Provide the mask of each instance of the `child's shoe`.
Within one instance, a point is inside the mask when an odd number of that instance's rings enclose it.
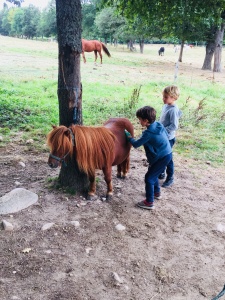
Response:
[[[162,199],[161,193],[155,193],[154,195],[154,199],[158,200]]]
[[[139,203],[138,201],[137,206],[144,209],[152,210],[156,207],[154,207],[154,203],[152,202],[148,202],[145,200],[140,202]]]
[[[158,179],[164,179],[165,177],[165,173],[161,173],[158,177]]]
[[[174,183],[174,179],[172,176],[171,178],[167,178],[163,184],[162,183],[162,187],[166,187],[165,188],[170,186]]]

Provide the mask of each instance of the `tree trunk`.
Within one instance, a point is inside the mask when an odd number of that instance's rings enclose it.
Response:
[[[133,49],[133,41],[134,40],[130,39],[129,46],[130,51],[134,50]]]
[[[206,53],[204,61],[202,68],[202,70],[211,70],[212,68],[212,60],[215,49],[215,43],[211,41],[206,44]]]
[[[144,39],[139,39],[140,51],[141,54],[143,54],[144,48]]]
[[[221,29],[220,29],[215,25],[210,28],[208,35],[206,49],[206,54],[202,69],[205,70],[211,70],[212,68],[212,64],[213,54],[214,56],[214,71],[217,72],[219,71],[215,71],[221,69],[221,60],[222,44],[224,32],[224,23],[221,24]]]
[[[178,61],[181,62],[182,62],[183,51],[184,47],[184,41],[182,41],[181,44],[179,57]]]
[[[214,59],[214,64],[213,71],[216,72],[221,72],[222,70],[221,60],[222,56],[222,49],[223,43],[224,29],[225,25],[223,22],[221,25],[221,28],[217,30],[215,42],[215,46]]]
[[[116,38],[114,38],[113,44],[114,42],[114,47],[117,47],[118,43],[118,39]]]
[[[81,44],[81,5],[80,0],[56,0],[56,17],[57,23],[58,49],[58,62],[59,66],[58,71],[58,91],[59,113],[59,121],[60,125],[70,126],[72,124],[82,124],[82,89],[80,73],[80,55],[82,47]],[[68,161],[67,167],[62,166],[59,176],[60,185],[69,187],[77,192],[83,192],[87,190],[88,186],[88,180],[87,176],[79,171],[74,157],[72,160]]]

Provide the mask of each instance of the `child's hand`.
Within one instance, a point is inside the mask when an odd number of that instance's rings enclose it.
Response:
[[[126,130],[124,130],[127,140],[128,140],[132,137],[130,133],[131,132],[129,132]]]

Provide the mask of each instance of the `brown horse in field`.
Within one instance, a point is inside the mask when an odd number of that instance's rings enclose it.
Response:
[[[101,42],[97,40],[88,40],[82,39],[82,54],[84,63],[86,63],[86,59],[84,53],[85,52],[93,52],[94,50],[95,56],[95,63],[97,59],[97,54],[98,52],[101,60],[101,65],[102,63],[102,56],[101,52],[102,48],[103,50],[108,57],[110,57],[111,56],[107,48],[104,43]]]
[[[108,199],[113,195],[112,180],[112,166],[117,166],[117,178],[125,178],[129,169],[130,155],[131,144],[127,140],[124,131],[125,129],[130,132],[132,136],[134,131],[133,126],[129,120],[125,118],[111,118],[100,127],[95,127],[76,125],[71,125],[69,128],[64,126],[53,127],[53,130],[48,134],[47,143],[51,150],[48,161],[50,167],[55,168],[65,162],[68,156],[75,156],[76,158],[79,169],[87,174],[89,178],[90,184],[88,195],[88,199],[92,200],[94,198],[96,190],[95,177],[95,170],[98,169],[102,170],[104,174],[104,178],[107,185],[107,191],[106,198]]]

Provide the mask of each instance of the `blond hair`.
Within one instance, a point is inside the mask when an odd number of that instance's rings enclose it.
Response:
[[[163,93],[164,94],[166,94],[172,97],[176,100],[179,98],[180,94],[179,88],[177,86],[173,85],[169,86],[168,86],[164,88]]]

